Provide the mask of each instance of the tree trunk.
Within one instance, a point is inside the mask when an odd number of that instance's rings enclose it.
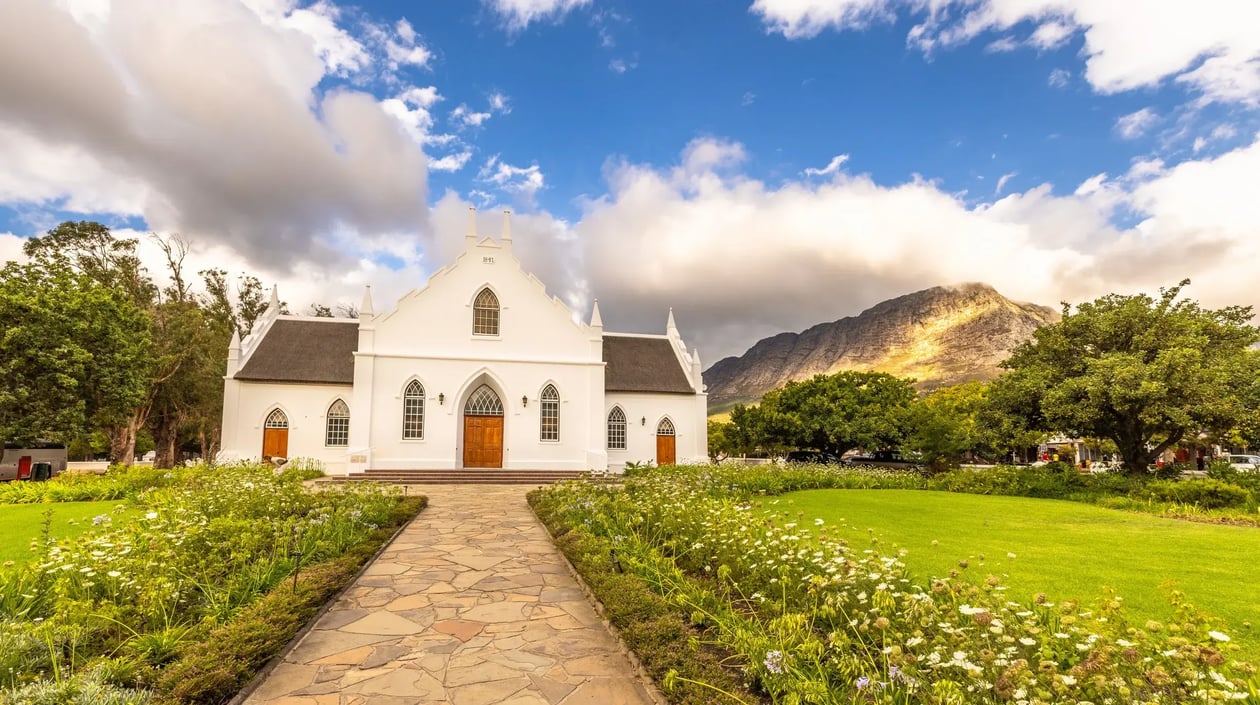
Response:
[[[179,429],[182,423],[182,414],[174,413],[168,413],[161,416],[154,430],[154,438],[156,446],[156,453],[154,463],[154,468],[173,468],[176,463],[176,457]]]
[[[1126,474],[1134,476],[1142,476],[1147,474],[1149,466],[1157,461],[1160,455],[1167,449],[1180,442],[1184,435],[1184,430],[1178,430],[1170,434],[1167,439],[1147,450],[1148,439],[1138,437],[1132,438],[1112,437],[1116,443],[1122,459],[1122,464]]]
[[[136,439],[137,433],[141,425],[141,420],[138,414],[133,414],[121,425],[108,429],[110,444],[109,463],[130,467],[134,461]]]

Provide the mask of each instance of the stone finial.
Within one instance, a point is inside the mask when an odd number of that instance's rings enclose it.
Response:
[[[677,335],[678,331],[676,325],[672,308],[672,306],[669,310],[667,321],[666,332],[669,335]]]
[[[476,220],[476,208],[470,205],[469,210],[469,215],[468,226],[466,234],[466,238],[470,240],[475,239],[477,235]]]
[[[511,224],[510,221],[511,212],[508,208],[503,211],[503,226],[501,240],[505,242],[512,242]]]
[[[370,285],[366,285],[359,310],[360,317],[371,317],[374,313],[371,297]]]
[[[602,328],[602,319],[599,308],[597,299],[594,299],[592,314],[590,320],[590,326]]]
[[[232,336],[229,345],[229,353],[234,351],[239,352],[241,345],[239,333],[236,329],[233,329]]]
[[[273,284],[270,301],[269,310],[275,312],[279,312],[280,304],[278,296],[278,285]]]

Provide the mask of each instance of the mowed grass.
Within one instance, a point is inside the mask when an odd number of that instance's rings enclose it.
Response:
[[[107,501],[43,503],[37,504],[0,505],[0,562],[10,561],[21,562],[31,559],[30,542],[42,532],[45,511],[52,510],[51,534],[54,538],[61,539],[77,536],[92,528],[92,518],[101,515],[108,515],[114,523],[137,510],[125,509],[119,512],[115,509],[126,503],[118,500]]]
[[[1260,529],[1199,523],[1137,514],[1066,501],[908,490],[812,490],[781,495],[771,508],[809,521],[822,517],[830,535],[847,537],[855,548],[865,548],[873,536],[886,551],[893,545],[909,551],[904,559],[918,582],[947,574],[964,560],[969,564],[963,575],[977,582],[992,574],[1001,577],[1012,600],[1028,603],[1037,592],[1045,592],[1051,601],[1078,599],[1084,607],[1098,604],[1108,586],[1121,596],[1132,621],[1168,620],[1174,612],[1166,596],[1170,590],[1181,590],[1194,606],[1224,620],[1229,633],[1249,659],[1260,657],[1260,597]]]

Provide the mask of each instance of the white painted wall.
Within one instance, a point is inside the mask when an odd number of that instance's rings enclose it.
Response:
[[[229,411],[225,399],[224,450],[219,456],[222,460],[261,459],[264,421],[273,409],[280,408],[287,415],[289,424],[288,449],[290,458],[309,458],[321,461],[327,474],[345,474],[347,470],[347,446],[326,447],[326,412],[335,399],[343,399],[349,404],[352,398],[352,387],[345,385],[283,384],[230,380],[237,386],[235,408]],[[229,422],[232,445],[228,446]]]
[[[499,394],[504,406],[504,467],[524,469],[622,469],[627,461],[655,460],[655,424],[667,414],[675,423],[678,462],[701,462],[707,454],[706,395],[604,393],[603,325],[578,322],[569,308],[547,294],[541,282],[523,271],[511,251],[511,241],[468,237],[465,250],[452,265],[436,272],[425,286],[404,296],[393,309],[376,316],[370,300],[362,307],[353,386],[241,382],[230,377],[243,366],[278,313],[273,308],[259,325],[260,332],[229,350],[225,398],[222,458],[259,458],[265,418],[273,408],[282,408],[290,419],[289,456],[319,459],[330,474],[377,468],[460,468],[463,460],[463,409],[467,398],[484,382]],[[413,378],[426,389],[424,439],[402,439],[403,392]],[[500,301],[500,331],[498,336],[473,335],[473,299],[488,285]],[[347,403],[351,414],[349,447],[325,447],[325,412],[338,397]],[[559,442],[540,440],[539,394],[550,382],[561,396]],[[614,402],[621,403],[628,417],[628,450],[606,451],[606,417]],[[690,380],[700,384],[699,361],[684,348],[671,314],[666,331]]]
[[[608,450],[608,470],[622,471],[628,462],[656,462],[656,430],[661,419],[668,415],[675,425],[676,439],[676,462],[681,463],[707,463],[707,418],[705,414],[705,395],[667,394],[610,392],[605,396],[604,425],[613,407],[619,405],[627,416],[627,446],[625,450]]]

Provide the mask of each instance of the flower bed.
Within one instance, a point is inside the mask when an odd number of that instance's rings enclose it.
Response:
[[[394,530],[423,507],[423,498],[403,499],[395,490],[357,484],[323,492],[305,491],[298,477],[275,476],[270,468],[244,465],[227,467],[192,467],[164,473],[163,481],[136,493],[143,514],[65,542],[42,541],[32,562],[0,569],[0,699],[18,702],[220,702],[242,684],[338,589]]]
[[[777,703],[961,703],[1200,702],[1258,698],[1254,667],[1230,658],[1235,648],[1215,622],[1174,597],[1177,617],[1168,623],[1130,623],[1118,598],[1091,608],[1036,599],[1026,602],[1008,594],[995,576],[975,585],[950,574],[919,583],[909,577],[899,555],[885,555],[876,548],[858,549],[828,535],[828,526],[807,516],[784,522],[756,506],[762,492],[840,486],[833,483],[859,481],[850,473],[799,468],[786,472],[677,467],[634,475],[619,489],[569,483],[538,492],[533,499],[537,511],[550,524],[608,540],[623,567],[668,600],[691,613],[691,622],[704,628],[701,638],[732,654],[751,689]],[[669,694],[670,673],[661,682]]]

